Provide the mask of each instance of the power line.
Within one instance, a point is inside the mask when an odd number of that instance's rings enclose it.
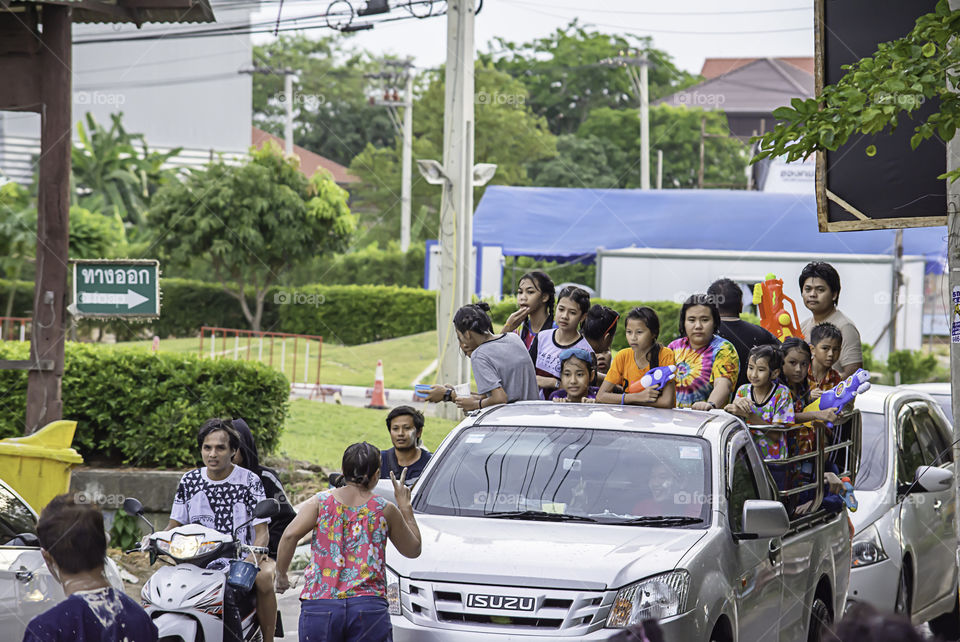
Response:
[[[689,12],[671,11],[656,11],[599,9],[591,8],[589,12],[598,13],[625,14],[651,16],[685,16],[689,17],[719,15],[734,15],[776,13],[799,11],[812,11],[812,6],[804,6],[785,8],[745,10],[693,11]],[[553,4],[546,5],[528,0],[511,0],[512,4],[528,5],[582,13],[583,7],[576,7],[560,6]]]

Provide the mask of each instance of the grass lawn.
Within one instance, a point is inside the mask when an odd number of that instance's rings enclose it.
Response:
[[[437,336],[435,331],[354,346],[327,344],[322,345],[322,361],[320,371],[320,381],[327,384],[373,386],[377,360],[382,359],[384,364],[385,384],[388,388],[412,388],[413,381],[437,356]],[[274,340],[272,348],[272,366],[279,370],[282,362],[284,374],[293,382],[315,382],[317,370],[318,343],[312,342],[306,347],[304,341],[298,341],[295,355],[293,341],[288,339],[285,349],[279,340]],[[271,348],[269,340],[264,341],[261,349],[259,341],[251,341],[249,348],[245,339],[236,340],[228,336],[225,347],[222,338],[218,338],[214,347],[215,358],[247,358],[248,350],[251,360],[261,359],[265,363],[271,363]],[[200,354],[200,338],[161,339],[160,352]],[[117,347],[150,350],[152,341],[136,341],[112,344]],[[203,348],[204,358],[210,358],[210,339],[206,337]],[[309,361],[304,369],[304,356],[309,356]],[[432,383],[432,375],[424,380]]]
[[[361,441],[367,441],[383,449],[392,447],[384,422],[389,410],[378,410],[323,403],[300,399],[291,402],[290,411],[276,454],[294,459],[308,461],[319,464],[327,469],[339,470],[343,452],[350,444]],[[457,422],[434,417],[427,417],[423,434],[423,446],[433,452],[446,435],[455,427]]]

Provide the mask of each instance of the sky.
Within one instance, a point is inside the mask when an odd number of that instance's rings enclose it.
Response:
[[[525,42],[547,35],[576,18],[583,25],[600,32],[652,36],[655,47],[668,52],[681,69],[698,74],[706,57],[767,57],[812,56],[814,47],[813,24],[813,0],[675,0],[668,3],[658,0],[596,0],[579,3],[575,0],[486,0],[475,22],[475,43],[478,51],[485,53],[496,36],[515,42]],[[392,54],[402,57],[413,57],[417,67],[433,67],[445,62],[446,16],[419,20],[404,20],[377,25],[373,30],[357,33],[352,40],[356,47],[378,54]],[[329,3],[301,2],[284,2],[283,19],[299,14],[315,14]],[[252,17],[253,21],[276,19],[277,3],[270,2]],[[270,41],[271,36],[255,35],[254,42]],[[316,29],[308,32],[319,36],[328,33],[328,29]],[[361,0],[352,0],[355,9],[363,6]]]

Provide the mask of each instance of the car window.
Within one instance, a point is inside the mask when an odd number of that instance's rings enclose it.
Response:
[[[943,411],[944,415],[952,422],[953,421],[952,404],[952,399],[951,395],[935,394],[937,395],[931,395]]]
[[[4,544],[18,535],[25,533],[36,534],[36,522],[32,512],[12,493],[6,487],[0,486],[0,545]]]
[[[951,439],[946,435],[946,429],[924,401],[911,404],[914,415],[914,421],[917,433],[918,439],[925,454],[925,459],[935,465],[941,465],[952,461]]]
[[[888,440],[887,425],[884,413],[868,412],[861,412],[862,428],[861,456],[855,484],[856,490],[875,490],[880,488],[887,476],[886,466],[888,455]]]
[[[907,405],[898,412],[897,421],[899,439],[897,463],[897,467],[900,483],[911,484],[915,478],[915,472],[919,466],[931,464],[933,458],[927,458],[917,434],[914,419],[914,413]]]
[[[742,529],[742,522],[743,508],[746,500],[761,498],[745,447],[741,447],[733,458],[732,471],[728,500],[729,507],[728,516],[731,531],[739,533]]]
[[[431,470],[415,500],[415,510],[435,514],[486,517],[494,513],[540,512],[595,519],[615,523],[638,517],[673,516],[702,519],[701,527],[710,521],[710,444],[702,438],[625,431],[539,427],[473,426],[460,432]]]

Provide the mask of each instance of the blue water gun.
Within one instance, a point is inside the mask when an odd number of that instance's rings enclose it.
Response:
[[[640,379],[629,386],[626,393],[636,393],[650,387],[660,390],[670,381],[675,379],[677,366],[673,365],[655,367],[649,370]]]
[[[870,374],[867,370],[861,368],[830,390],[824,391],[821,396],[809,404],[804,409],[805,413],[833,408],[839,413],[841,409],[854,400],[857,395],[866,391],[871,387]],[[827,426],[832,428],[833,424],[828,421]]]
[[[850,512],[856,512],[858,508],[858,502],[855,496],[853,486],[849,477],[843,477],[841,479],[844,489],[841,496]]]

